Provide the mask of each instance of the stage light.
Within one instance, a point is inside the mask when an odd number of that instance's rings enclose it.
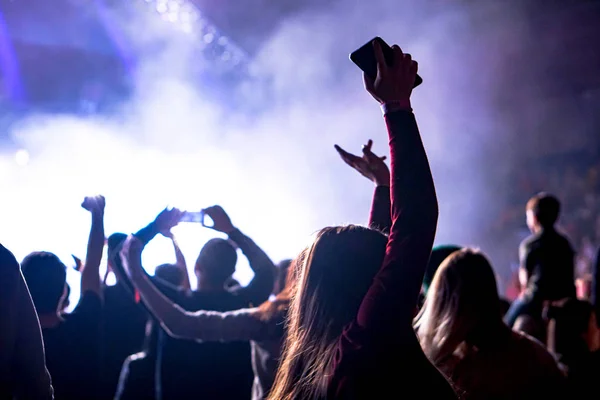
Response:
[[[15,154],[15,161],[17,165],[22,167],[27,165],[29,162],[30,157],[28,151],[24,149],[20,149],[22,150],[18,150]]]

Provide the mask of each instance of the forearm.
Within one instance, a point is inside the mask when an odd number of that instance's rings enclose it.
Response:
[[[369,225],[370,229],[375,229],[388,234],[391,227],[391,211],[390,188],[389,186],[377,186],[375,189],[370,212]]]
[[[160,292],[145,273],[141,264],[141,256],[143,248],[143,243],[134,237],[130,237],[127,241],[125,248],[127,255],[124,260],[127,264],[125,268],[133,284],[150,313],[160,322],[169,335],[177,337],[188,337],[186,330],[186,323],[189,322],[190,315]]]
[[[240,294],[246,296],[251,303],[256,306],[266,300],[273,289],[275,273],[275,265],[266,253],[251,239],[237,229],[229,233],[229,238],[235,242],[247,258],[250,266],[255,275],[251,282],[247,287],[239,289]]]
[[[191,287],[191,285],[187,268],[187,264],[184,256],[175,238],[172,238],[172,241],[176,258],[176,265],[182,273],[182,280],[181,285],[184,290],[189,290]]]
[[[99,270],[103,252],[105,239],[104,226],[104,218],[103,214],[92,214],[92,220],[90,233],[88,242],[87,253],[85,263],[81,272],[81,292],[91,291],[101,295],[101,282]]]
[[[438,211],[436,194],[428,161],[413,114],[408,111],[399,111],[387,114],[386,119],[390,141],[391,163],[391,212],[393,221],[385,256],[384,262],[363,302],[358,316],[359,324],[383,329],[389,323],[393,321],[410,327],[426,267],[431,251],[436,230]]]

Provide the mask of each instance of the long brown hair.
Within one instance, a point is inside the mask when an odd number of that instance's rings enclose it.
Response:
[[[316,234],[314,241],[305,250],[295,269],[297,283],[292,291],[292,299],[288,316],[288,331],[283,355],[273,388],[269,400],[308,400],[321,398],[325,396],[331,371],[333,358],[339,338],[344,327],[353,320],[374,276],[381,266],[385,252],[387,237],[380,232],[359,226],[327,227]]]
[[[453,253],[445,259],[436,273],[422,309],[415,320],[415,326],[423,351],[434,364],[442,363],[458,351],[468,349],[472,344],[503,326],[495,275],[489,262],[484,255],[474,249],[463,249]]]

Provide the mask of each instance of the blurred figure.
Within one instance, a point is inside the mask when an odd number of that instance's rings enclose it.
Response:
[[[576,297],[574,270],[574,252],[567,238],[556,231],[555,226],[560,213],[560,202],[553,196],[545,193],[541,193],[529,199],[526,209],[526,221],[532,235],[522,242],[519,250],[520,260],[520,274],[522,286],[525,287],[524,293],[514,301],[505,317],[505,321],[511,328],[519,316],[526,315],[537,321],[541,319],[541,314],[544,302]]]
[[[591,303],[575,299],[565,299],[548,306],[545,313],[548,320],[548,347],[558,358],[561,364],[565,366],[568,378],[570,398],[576,399],[591,398],[597,398],[600,394],[596,379],[600,374],[600,335],[595,314]]]
[[[288,280],[289,272],[290,267],[293,261],[289,259],[287,259],[279,262],[276,266],[276,277],[275,282],[272,293],[273,295],[277,295],[283,291],[286,286]]]
[[[412,322],[424,274],[431,251],[437,222],[437,200],[429,166],[410,103],[410,95],[415,81],[417,65],[395,45],[393,65],[388,67],[379,44],[373,43],[377,61],[377,80],[365,75],[366,89],[381,103],[388,129],[391,158],[391,226],[389,238],[381,231],[358,226],[328,227],[319,231],[305,251],[302,263],[297,266],[297,284],[292,295],[285,348],[272,391],[268,398],[272,400],[329,399],[384,399],[396,393],[398,397],[448,399],[456,398],[449,384],[427,360],[414,336]]]
[[[88,244],[86,260],[81,272],[81,297],[74,311],[63,318],[62,307],[66,292],[66,267],[56,255],[46,252],[38,252],[30,254],[23,260],[22,271],[30,291],[41,324],[46,354],[46,363],[52,377],[56,400],[71,399],[94,399],[99,397],[100,340],[101,316],[101,293],[99,269],[104,245],[104,212],[105,202],[102,196],[86,198],[82,205],[93,216]]]
[[[29,292],[19,268],[19,264],[13,255],[0,244],[0,391],[0,399],[32,399],[49,400],[53,399],[53,391],[50,376],[46,368],[44,350],[40,327]]]
[[[252,349],[252,365],[254,373],[254,381],[252,391],[252,400],[262,400],[270,390],[278,364],[284,332],[284,321],[287,311],[292,282],[288,272],[290,261],[281,262],[277,280],[285,283],[280,292],[271,300],[267,301],[257,308],[248,308],[225,312],[208,311],[202,310],[194,312],[185,311],[161,293],[144,273],[141,262],[143,243],[134,236],[129,239],[122,254],[127,261],[127,270],[133,282],[139,291],[144,302],[169,335],[176,338],[194,340],[201,342],[214,341],[226,342],[243,341],[251,341]],[[171,225],[178,223],[177,210],[171,210],[173,218],[169,220],[163,219],[166,224]],[[131,397],[119,396],[120,400],[135,398],[133,390]],[[127,389],[122,380],[121,386],[125,396]],[[140,358],[134,361],[141,367]],[[133,362],[128,366],[131,370]]]
[[[160,368],[160,362],[157,363],[157,357],[159,353],[159,339],[164,332],[157,323],[150,317],[145,326],[145,336],[141,352],[133,354],[127,357],[123,364],[116,393],[114,397],[115,400],[125,400],[152,399],[156,398],[156,377],[160,375],[158,368]],[[184,289],[186,279],[183,275],[181,270],[178,266],[171,264],[162,264],[155,269],[155,277],[159,278],[175,287]]]
[[[422,348],[427,356],[452,382],[462,399],[502,399],[561,398],[563,377],[555,361],[541,344],[511,330],[502,322],[501,306],[493,270],[485,256],[471,249],[463,249],[446,258],[436,273],[423,308],[414,323]]]
[[[231,277],[235,271],[237,260],[237,250],[229,241],[222,239],[212,239],[202,249],[195,265],[198,287],[196,291],[176,290],[158,279],[152,281],[166,297],[186,311],[215,311],[224,312],[257,306],[267,300],[273,288],[275,267],[267,255],[249,238],[241,233],[232,223],[229,217],[221,207],[215,206],[204,210],[205,215],[213,221],[212,229],[225,234],[236,244],[247,257],[255,276],[246,288],[237,285],[231,286]],[[162,361],[160,387],[163,399],[195,397],[227,399],[248,399],[251,393],[254,376],[252,368],[250,343],[238,340],[226,343],[212,342],[197,343],[188,341],[166,338],[160,345]],[[165,210],[149,225],[134,235],[145,245],[160,232],[168,231],[179,222],[183,213],[177,210]]]
[[[144,309],[136,303],[134,291],[123,272],[120,263],[119,252],[127,236],[122,233],[114,233],[107,238],[107,273],[112,272],[116,279],[116,284],[112,286],[104,284],[102,288],[104,299],[102,322],[102,398],[108,400],[114,398],[117,387],[122,366],[127,357],[142,350],[145,336],[145,328],[148,317]]]

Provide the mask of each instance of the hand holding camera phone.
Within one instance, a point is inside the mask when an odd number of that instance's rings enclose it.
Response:
[[[350,58],[367,76],[373,80],[377,78],[377,61],[374,47],[374,43],[377,42],[381,48],[387,65],[392,67],[394,59],[394,51],[384,40],[379,37],[376,37],[352,53],[350,54]],[[416,87],[422,84],[423,80],[417,73],[415,80],[414,87]]]
[[[180,221],[182,222],[199,223],[203,226],[224,233],[228,234],[235,230],[230,218],[221,206],[213,206],[197,212],[188,212],[184,213]]]

